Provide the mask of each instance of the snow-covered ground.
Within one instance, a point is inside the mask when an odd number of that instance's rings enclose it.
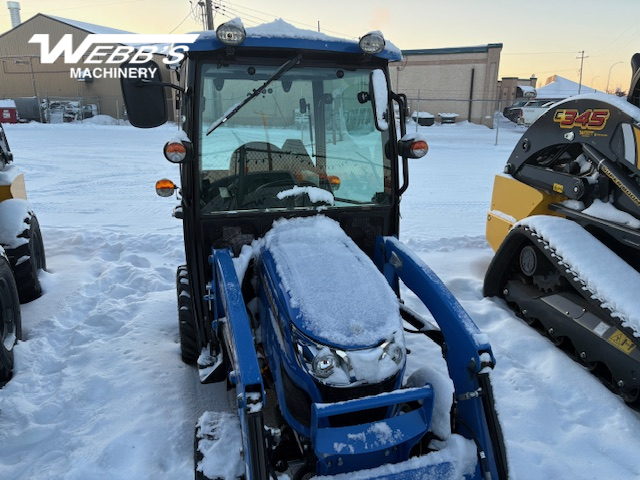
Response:
[[[132,127],[88,124],[71,125],[9,125],[5,127],[18,166],[25,173],[31,204],[39,219],[47,253],[48,272],[42,274],[45,296],[22,307],[24,339],[15,349],[16,365],[15,376],[0,393],[0,479],[190,479],[193,475],[193,434],[195,422],[202,412],[228,402],[223,387],[199,384],[196,371],[180,361],[175,290],[175,268],[183,262],[182,231],[179,221],[170,216],[176,201],[155,196],[154,182],[164,176],[178,181],[178,168],[162,159],[161,146],[175,134],[175,125],[144,131]],[[507,125],[500,132],[501,143],[494,147],[495,131],[466,124],[422,127],[431,144],[426,158],[411,161],[411,185],[402,203],[401,238],[438,273],[491,342],[497,362],[493,377],[497,405],[506,440],[512,479],[627,479],[640,477],[640,414],[630,410],[586,371],[511,314],[500,301],[482,298],[482,278],[493,254],[483,236],[494,174],[500,172],[520,133]]]

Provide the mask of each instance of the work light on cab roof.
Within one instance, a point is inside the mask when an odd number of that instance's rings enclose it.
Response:
[[[231,47],[240,45],[246,39],[246,32],[242,24],[239,20],[235,21],[234,20],[221,24],[216,30],[216,37],[224,44]]]
[[[363,52],[367,54],[377,54],[383,51],[385,47],[386,43],[383,35],[379,32],[370,32],[362,37],[359,42],[359,45]]]

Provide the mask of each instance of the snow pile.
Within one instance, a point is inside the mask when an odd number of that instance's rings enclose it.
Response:
[[[589,207],[583,210],[583,213],[602,219],[611,221],[637,229],[640,229],[640,221],[631,215],[616,208],[616,207],[609,203],[596,199]]]
[[[281,200],[288,197],[295,197],[301,195],[307,195],[312,203],[324,203],[330,205],[334,205],[334,197],[332,193],[326,190],[316,187],[309,186],[299,187],[299,186],[277,193],[277,198]]]
[[[12,184],[21,173],[20,169],[14,164],[6,164],[3,169],[0,170],[0,186],[8,186]]]
[[[236,479],[241,477],[244,473],[244,464],[240,455],[242,448],[242,440],[240,432],[240,422],[236,412],[205,412],[198,420],[197,425],[201,433],[198,438],[198,448],[203,456],[202,460],[196,465],[196,469],[202,472],[208,478]],[[237,455],[228,456],[229,452],[237,451]]]
[[[376,468],[341,474],[333,476],[320,476],[312,477],[316,480],[369,480],[373,478],[393,478],[394,475],[401,474],[401,478],[413,479],[418,477],[410,475],[411,469],[416,469],[443,464],[451,464],[450,474],[445,478],[437,476],[438,480],[456,480],[472,474],[477,464],[477,453],[475,444],[459,435],[453,435],[445,448],[421,457],[415,457],[398,465],[389,464]],[[440,468],[435,471],[441,473]]]
[[[0,232],[0,244],[7,248],[14,249],[22,245],[26,244],[29,240],[22,235],[23,232],[29,230],[29,225],[26,221],[31,219],[32,212],[29,204],[26,200],[18,199],[9,199],[4,201],[0,202],[0,225],[4,225]]]
[[[340,42],[357,44],[357,40],[342,38],[328,35],[324,33],[312,30],[299,28],[282,19],[278,18],[271,22],[266,23],[253,27],[245,27],[247,38],[284,38],[302,40],[317,40],[327,42]],[[401,56],[401,50],[388,40],[385,44],[385,50]],[[210,31],[200,32],[200,39],[204,39],[214,36],[216,32]],[[224,23],[232,23],[238,26],[244,26],[240,18],[234,18]],[[375,32],[363,32],[365,34]],[[381,33],[376,31],[375,33]]]
[[[108,115],[97,115],[92,117],[82,120],[83,123],[98,125],[120,125],[125,122],[121,120],[116,119]]]

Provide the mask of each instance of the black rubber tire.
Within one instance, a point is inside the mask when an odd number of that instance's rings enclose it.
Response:
[[[42,294],[42,288],[38,276],[39,270],[46,270],[46,259],[43,241],[38,221],[32,212],[24,221],[30,226],[17,237],[29,240],[28,242],[16,248],[4,248],[9,259],[17,287],[20,303],[26,303],[39,298]],[[20,261],[26,257],[28,259]]]
[[[17,289],[11,268],[7,260],[4,256],[0,256],[0,387],[4,386],[11,378],[14,362],[13,346],[15,342],[11,343],[11,339],[18,340],[22,339],[22,329],[19,298]]]
[[[307,480],[316,476],[315,469],[307,465],[303,465],[293,476],[293,480]]]
[[[183,265],[178,267],[176,277],[177,298],[179,330],[179,337],[181,353],[181,357],[184,363],[191,365],[195,364],[199,356],[198,341],[197,343],[195,316],[193,303],[192,290],[189,283],[186,266]]]

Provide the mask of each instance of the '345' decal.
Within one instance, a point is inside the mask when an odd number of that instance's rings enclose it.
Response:
[[[610,111],[607,109],[588,109],[581,113],[575,109],[559,109],[555,111],[554,122],[559,123],[561,128],[571,128],[578,127],[589,130],[602,130],[606,125],[607,120],[610,116]]]

